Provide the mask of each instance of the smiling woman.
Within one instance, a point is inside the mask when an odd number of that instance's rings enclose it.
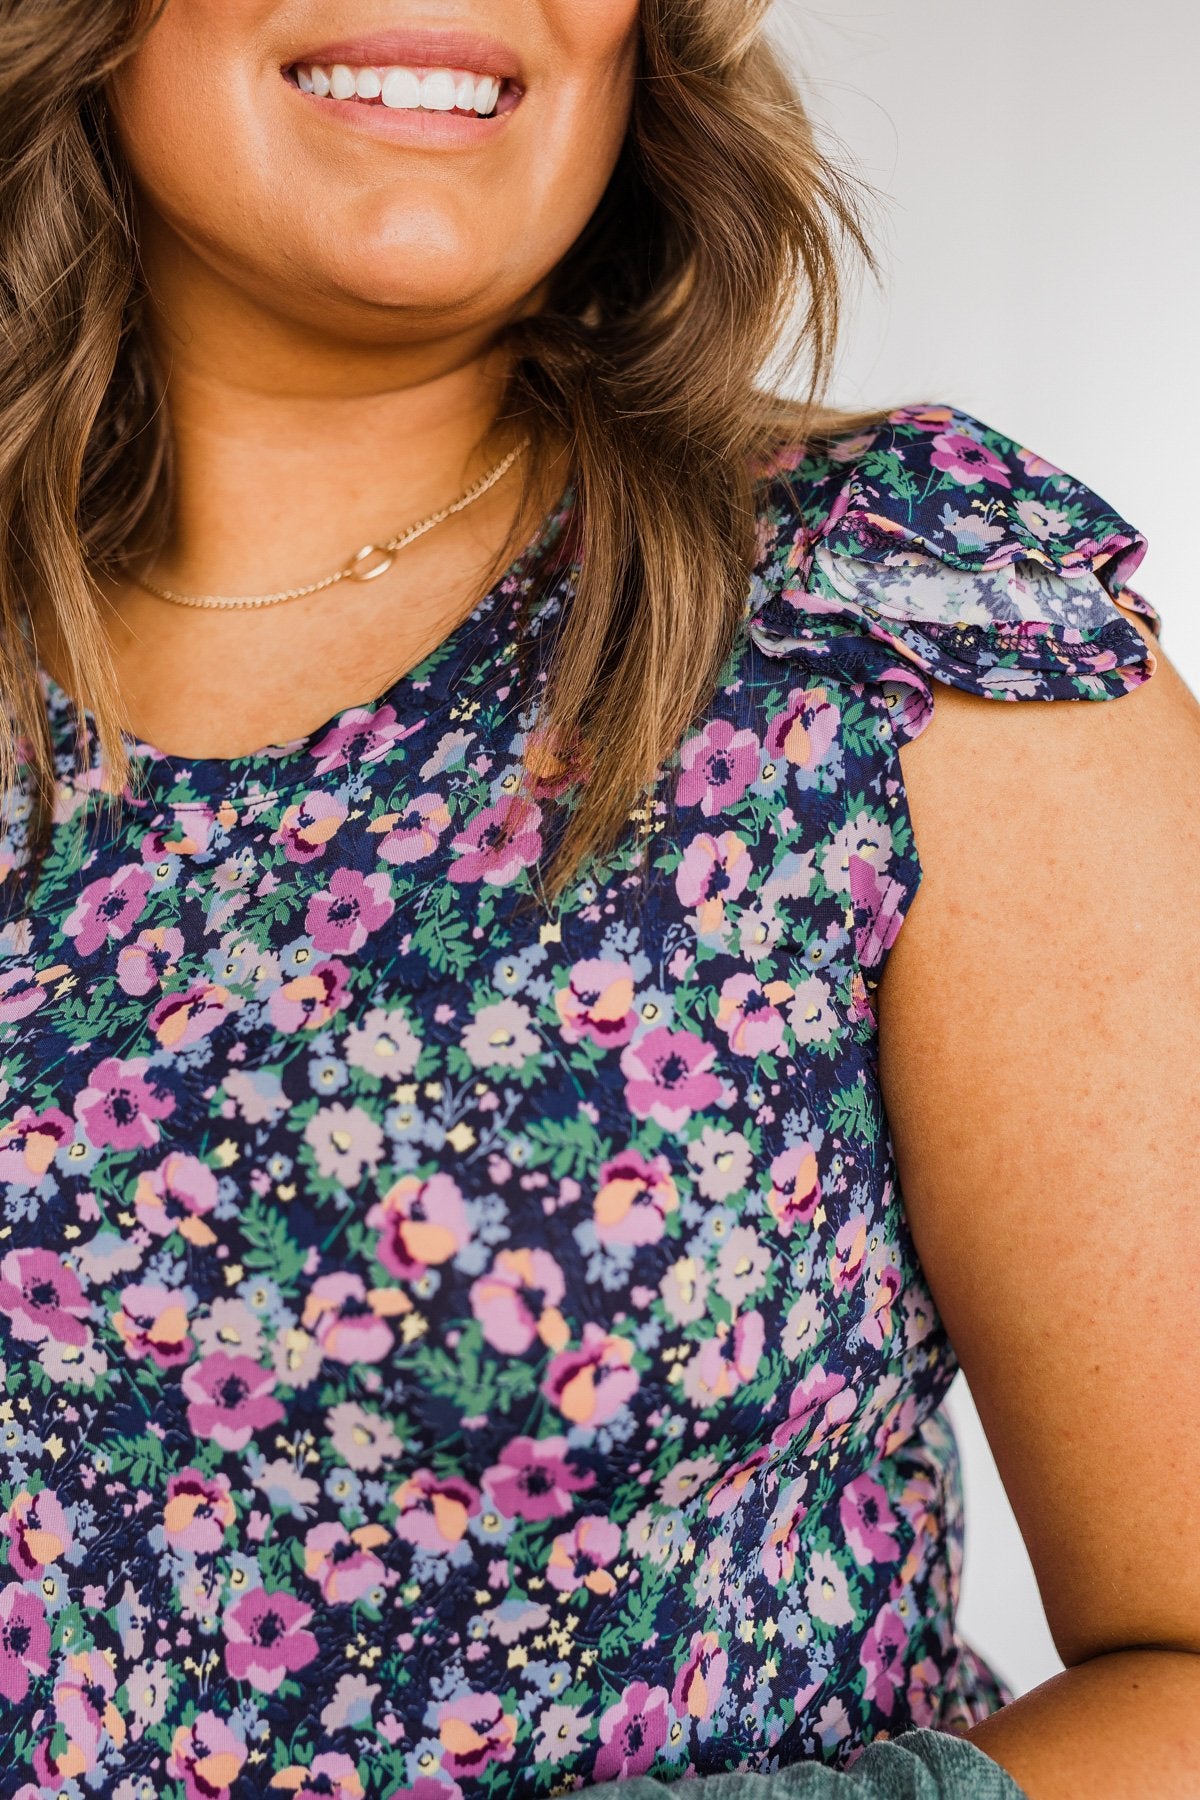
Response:
[[[1193,1258],[1146,1249],[1194,1233],[1200,975],[1187,921],[1200,869],[1188,774],[1200,768],[1200,712],[1159,649],[1159,614],[1131,588],[1145,540],[1087,485],[949,404],[842,418],[817,404],[837,322],[839,249],[862,245],[847,187],[822,158],[750,0],[512,0],[408,8],[399,0],[10,0],[0,10],[0,740],[0,1691],[2,1800],[519,1800],[618,1780],[831,1795],[1057,1799],[1185,1792],[1194,1764],[1200,1571],[1184,1518],[1197,1447],[1145,1394],[1195,1395]],[[940,1406],[962,1354],[1035,1553],[1067,1675],[1017,1703],[956,1628],[961,1513],[955,1446]],[[759,385],[800,292],[805,402]],[[1126,1531],[1130,1466],[1145,1472],[1140,1534]]]

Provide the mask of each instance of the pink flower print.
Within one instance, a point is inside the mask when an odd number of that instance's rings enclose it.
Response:
[[[759,742],[754,732],[745,728],[739,729],[725,719],[713,719],[699,732],[687,736],[680,749],[681,772],[674,792],[677,806],[699,805],[703,814],[708,818],[737,802],[759,774],[761,753]]]
[[[309,1767],[294,1765],[282,1769],[272,1777],[271,1787],[293,1792],[294,1800],[362,1800],[365,1790],[352,1757],[343,1753],[326,1751],[317,1755]],[[450,1800],[444,1789],[440,1800]]]
[[[680,1718],[709,1719],[725,1691],[728,1659],[716,1632],[692,1632],[687,1656],[676,1676],[670,1696],[676,1713]]]
[[[365,876],[355,869],[339,868],[332,875],[327,887],[314,893],[308,904],[305,926],[318,950],[351,954],[362,948],[372,933],[380,929],[394,911],[390,879],[383,871]]]
[[[347,805],[335,796],[318,791],[309,791],[300,802],[289,805],[283,813],[277,831],[272,834],[271,842],[282,846],[288,861],[297,864],[311,863],[325,855],[337,832],[348,816]]]
[[[722,985],[715,1024],[728,1036],[731,1049],[737,1054],[752,1057],[777,1052],[784,1042],[784,1019],[777,1009],[779,1003],[791,997],[793,990],[786,981],[778,980],[762,985],[752,974],[741,973],[727,978]]]
[[[383,1313],[400,1310],[395,1302],[409,1303],[397,1290],[375,1289],[369,1295],[362,1277],[346,1270],[317,1278],[307,1293],[302,1318],[303,1327],[315,1336],[325,1358],[344,1365],[380,1363],[394,1346],[394,1336]]]
[[[40,1596],[13,1582],[0,1590],[0,1697],[17,1705],[24,1700],[29,1690],[31,1674],[44,1675],[49,1671],[51,1639],[44,1604]]]
[[[87,1083],[77,1094],[74,1105],[75,1116],[89,1143],[96,1148],[110,1147],[119,1150],[151,1148],[161,1136],[158,1121],[174,1111],[175,1102],[172,1094],[160,1090],[147,1075],[151,1065],[147,1057],[126,1059],[107,1057],[92,1070]]]
[[[434,791],[414,796],[399,814],[389,813],[374,819],[368,827],[369,833],[384,834],[377,851],[380,859],[392,865],[408,865],[422,860],[434,852],[451,821],[450,811],[444,797]]]
[[[931,458],[933,466],[943,471],[965,487],[974,487],[985,481],[996,486],[1011,488],[1011,483],[1003,462],[975,438],[960,432],[945,432],[934,437]]]
[[[187,1363],[194,1346],[188,1332],[187,1304],[180,1292],[155,1284],[127,1286],[122,1292],[120,1309],[113,1315],[113,1323],[129,1355],[135,1360],[142,1360],[149,1356],[161,1369]]]
[[[470,1519],[480,1513],[481,1494],[471,1483],[456,1475],[440,1477],[424,1467],[402,1482],[391,1497],[398,1511],[394,1527],[397,1536],[410,1543],[439,1554],[444,1554],[454,1549],[464,1536]]]
[[[152,1010],[147,1023],[162,1047],[172,1050],[187,1047],[210,1035],[235,1010],[236,1004],[227,988],[213,983],[196,983],[185,992],[165,995]]]
[[[29,1343],[53,1342],[83,1348],[90,1342],[90,1332],[83,1322],[89,1309],[76,1275],[52,1251],[34,1248],[7,1252],[0,1264],[0,1314],[9,1319],[14,1338]]]
[[[195,1247],[204,1248],[216,1242],[215,1235],[203,1216],[213,1209],[220,1194],[216,1173],[197,1158],[183,1153],[170,1152],[155,1169],[142,1172],[138,1177],[134,1192],[134,1209],[140,1224],[156,1236],[165,1237],[176,1231]]]
[[[786,1238],[795,1225],[810,1223],[822,1198],[817,1158],[810,1145],[802,1143],[788,1148],[774,1157],[771,1164],[771,1181],[767,1196],[768,1208]]]
[[[805,1599],[811,1614],[824,1624],[834,1627],[853,1624],[857,1617],[857,1611],[851,1598],[846,1576],[831,1553],[827,1551],[815,1551],[812,1557],[810,1573],[805,1585]]]
[[[1026,448],[1017,447],[1016,455],[1030,479],[1039,479],[1061,477],[1065,471]]]
[[[865,1216],[859,1212],[847,1220],[837,1233],[834,1250],[830,1258],[830,1276],[834,1293],[839,1297],[853,1288],[861,1276],[866,1253],[867,1235],[867,1224]]]
[[[462,1194],[452,1177],[442,1172],[423,1179],[414,1175],[403,1175],[366,1214],[366,1223],[381,1232],[376,1252],[384,1266],[397,1275],[412,1279],[426,1268],[447,1262],[463,1248],[470,1236],[470,1225]]]
[[[855,853],[850,855],[848,862],[849,889],[854,908],[865,923],[856,928],[856,953],[862,968],[873,969],[897,938],[903,921],[907,895],[903,884],[886,875],[881,875],[871,861]]]
[[[318,1639],[307,1629],[313,1610],[287,1591],[268,1592],[265,1588],[256,1588],[243,1595],[221,1620],[226,1639],[225,1660],[228,1672],[234,1679],[247,1681],[260,1692],[275,1692],[287,1675],[297,1672],[318,1656]]]
[[[715,1335],[702,1341],[694,1351],[685,1368],[683,1383],[684,1392],[692,1403],[702,1407],[708,1407],[729,1396],[754,1375],[761,1357],[765,1335],[763,1318],[759,1312],[753,1311],[735,1318],[732,1328],[724,1321],[718,1323]]]
[[[896,1608],[889,1603],[883,1606],[866,1635],[860,1648],[860,1662],[867,1675],[864,1697],[890,1719],[898,1689],[904,1681],[904,1652],[907,1645],[907,1630]]]
[[[73,1530],[64,1509],[53,1489],[43,1488],[34,1495],[23,1489],[16,1493],[7,1511],[0,1515],[0,1532],[8,1541],[8,1559],[11,1569],[24,1581],[39,1577],[44,1569],[56,1563],[72,1549],[74,1543]]]
[[[703,832],[690,840],[675,874],[676,894],[683,904],[695,908],[697,933],[702,936],[720,932],[725,920],[725,903],[740,897],[754,865],[745,841],[732,830],[716,836]]]
[[[84,956],[93,953],[109,941],[126,937],[143,911],[154,879],[152,872],[141,865],[126,865],[110,877],[102,877],[86,885],[77,904],[62,924],[63,934],[74,939],[77,951]]]
[[[448,869],[449,878],[460,883],[482,881],[495,886],[507,886],[517,880],[523,870],[536,862],[542,851],[541,808],[534,802],[507,795],[501,801],[484,809],[452,840],[451,847],[460,858]]]
[[[900,1555],[895,1535],[899,1523],[889,1504],[886,1493],[881,1484],[865,1474],[850,1483],[843,1491],[839,1501],[839,1515],[844,1535],[858,1562],[862,1565],[893,1561]]]
[[[55,1714],[68,1739],[67,1747],[54,1758],[57,1779],[82,1776],[95,1767],[105,1735],[117,1748],[124,1744],[126,1735],[125,1719],[113,1701],[118,1679],[109,1660],[98,1648],[68,1654],[57,1673],[53,1693]]]
[[[604,1245],[616,1243],[640,1246],[658,1242],[664,1234],[666,1218],[678,1209],[678,1193],[668,1158],[660,1154],[648,1159],[637,1150],[629,1149],[601,1164],[598,1174],[600,1185],[594,1201],[593,1211],[597,1240]]]
[[[841,710],[831,701],[825,688],[818,686],[809,689],[794,689],[789,692],[784,708],[772,717],[765,736],[765,750],[772,760],[784,759],[792,765],[807,769],[819,767],[825,760],[836,741],[841,722]]]
[[[462,1800],[461,1790],[457,1783],[430,1777],[417,1776],[411,1786],[396,1788],[386,1800]],[[390,1741],[395,1741],[395,1737],[387,1729],[389,1720],[395,1725],[394,1715],[388,1713],[379,1727],[380,1734]],[[403,1736],[403,1727],[399,1726],[399,1734]]]
[[[843,1434],[847,1423],[857,1407],[856,1393],[841,1374],[828,1374],[819,1366],[802,1379],[793,1390],[789,1402],[788,1417],[772,1431],[772,1444],[778,1448],[788,1448],[797,1437],[803,1441],[796,1448],[811,1456],[828,1440],[834,1441]]]
[[[523,1355],[538,1338],[550,1350],[561,1350],[569,1339],[570,1331],[559,1308],[566,1289],[561,1269],[552,1255],[545,1250],[523,1248],[514,1250],[502,1249],[496,1253],[491,1269],[473,1282],[469,1293],[472,1310],[482,1329],[484,1338],[494,1348],[508,1355]]]
[[[393,706],[385,704],[377,707],[351,707],[342,712],[330,729],[311,749],[316,761],[315,774],[322,775],[347,765],[353,756],[364,762],[374,761],[386,753],[390,747],[420,729],[424,721],[420,720],[405,727],[399,724]]]
[[[378,1524],[367,1524],[350,1531],[335,1521],[319,1524],[308,1531],[304,1546],[305,1574],[320,1586],[324,1600],[331,1604],[353,1604],[382,1582],[386,1568],[373,1551],[391,1540],[388,1531]]]
[[[722,1082],[710,1071],[716,1058],[716,1050],[694,1034],[661,1025],[624,1047],[619,1065],[626,1080],[625,1101],[636,1118],[653,1118],[665,1131],[680,1132],[694,1112],[713,1104],[722,1091]]]
[[[493,1693],[475,1694],[467,1693],[440,1704],[437,1715],[438,1733],[443,1747],[442,1765],[452,1777],[478,1777],[489,1764],[511,1760],[518,1719],[504,1712],[500,1700]]]
[[[163,978],[176,964],[184,952],[183,934],[176,927],[157,927],[142,930],[135,941],[122,947],[117,958],[117,980],[123,991],[132,995],[144,995],[160,984]]]
[[[593,1594],[606,1595],[615,1591],[616,1581],[608,1566],[615,1561],[620,1551],[622,1536],[621,1528],[606,1516],[589,1514],[580,1518],[571,1531],[557,1535],[552,1543],[546,1574],[551,1585],[562,1593],[572,1593],[584,1586]]]
[[[577,1472],[568,1464],[566,1439],[559,1435],[536,1440],[523,1435],[510,1440],[501,1452],[498,1462],[484,1471],[483,1484],[499,1511],[507,1518],[519,1517],[536,1521],[570,1512],[573,1504],[572,1495],[593,1485],[595,1478],[591,1472]]]
[[[590,1321],[584,1324],[582,1348],[561,1352],[552,1359],[540,1389],[562,1415],[574,1425],[595,1426],[609,1421],[624,1407],[640,1385],[640,1377],[632,1367],[633,1344],[619,1335],[607,1335],[600,1326]]]
[[[37,1009],[46,1000],[50,971],[40,978],[30,968],[16,968],[4,972],[0,977],[0,1024],[6,1024],[28,1015]],[[65,968],[53,973],[66,973]]]
[[[348,969],[337,959],[329,959],[316,965],[309,971],[286,982],[270,996],[269,1011],[272,1022],[281,1031],[316,1030],[326,1025],[345,1003]]]
[[[247,1751],[243,1742],[217,1714],[205,1711],[198,1714],[189,1725],[180,1725],[173,1735],[171,1753],[165,1766],[169,1776],[184,1783],[185,1800],[231,1800],[231,1791],[246,1760]]]
[[[278,1422],[284,1417],[284,1409],[272,1396],[276,1375],[250,1358],[218,1352],[189,1367],[182,1378],[182,1389],[188,1400],[188,1424],[196,1436],[214,1440],[224,1449],[237,1452],[245,1448],[254,1433]]]
[[[913,1725],[918,1728],[936,1728],[942,1711],[940,1705],[942,1678],[938,1664],[931,1657],[924,1657],[908,1670],[908,1683],[906,1696],[907,1710]]]
[[[231,1495],[229,1478],[222,1473],[209,1477],[190,1466],[169,1477],[163,1512],[164,1531],[170,1548],[185,1554],[214,1555],[224,1543],[226,1530],[236,1522],[236,1509]]]
[[[623,1045],[629,1041],[638,1023],[638,1016],[632,1007],[633,977],[627,964],[602,958],[591,958],[574,963],[570,971],[568,984],[555,992],[554,999],[564,1040],[572,1045],[588,1038],[602,1048]]]
[[[707,1513],[710,1518],[723,1517],[738,1504],[745,1490],[771,1455],[770,1447],[764,1445],[752,1452],[750,1456],[727,1470],[705,1492]]]
[[[38,1181],[46,1172],[60,1148],[71,1140],[74,1128],[71,1120],[58,1108],[50,1107],[39,1113],[26,1104],[18,1109],[13,1120],[0,1129],[0,1180],[17,1184],[28,1184]]]
[[[875,1348],[881,1348],[886,1339],[890,1337],[895,1327],[894,1305],[901,1290],[901,1274],[893,1265],[889,1265],[871,1279],[868,1292],[867,1307],[861,1326],[863,1338]]]
[[[797,1561],[802,1552],[805,1533],[800,1529],[809,1509],[804,1498],[807,1490],[807,1477],[801,1476],[784,1487],[770,1518],[760,1551],[761,1566],[766,1579],[776,1585],[793,1582]]]
[[[665,1747],[670,1723],[669,1697],[665,1688],[656,1685],[652,1690],[645,1681],[634,1681],[627,1685],[621,1698],[602,1714],[598,1724],[599,1745],[592,1772],[597,1783],[639,1776],[650,1766],[658,1752]]]

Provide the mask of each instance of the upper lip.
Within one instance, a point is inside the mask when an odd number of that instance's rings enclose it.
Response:
[[[323,44],[292,57],[289,66],[315,63],[327,67],[335,62],[357,67],[412,66],[457,68],[521,82],[521,67],[515,52],[497,39],[475,32],[449,27],[415,27],[376,31]]]

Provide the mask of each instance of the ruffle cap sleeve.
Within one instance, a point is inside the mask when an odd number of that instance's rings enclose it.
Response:
[[[754,578],[747,610],[749,635],[765,655],[799,661],[816,676],[882,687],[899,742],[918,736],[933,715],[933,680],[997,699],[1107,698],[1124,694],[1153,675],[1157,659],[1115,601],[1147,618],[1157,636],[1162,622],[1153,607],[1127,584],[1146,552],[1146,539],[1083,483],[971,417],[944,405],[899,410],[866,432],[815,449],[801,446],[759,471],[769,481],[785,484],[792,502],[776,546]]]

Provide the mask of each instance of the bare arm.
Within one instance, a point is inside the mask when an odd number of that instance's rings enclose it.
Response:
[[[939,688],[934,722],[900,754],[925,876],[884,973],[879,996],[883,1085],[907,1209],[924,1267],[968,1380],[1031,1556],[1064,1672],[968,1734],[1037,1800],[1171,1800],[1200,1792],[1200,1166],[1200,706],[1161,652],[1152,681],[1119,700],[1006,704]]]

